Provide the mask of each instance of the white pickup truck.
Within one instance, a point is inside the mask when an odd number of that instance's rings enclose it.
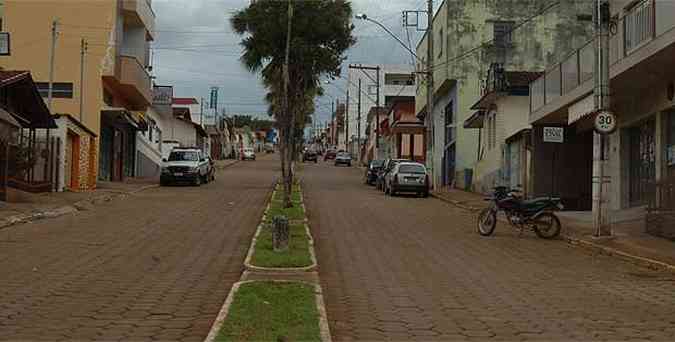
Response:
[[[168,158],[163,160],[163,165],[161,169],[160,181],[160,185],[167,185],[172,183],[185,182],[198,186],[211,180],[211,166],[208,160],[201,150],[197,149],[179,148],[174,148],[171,152]]]

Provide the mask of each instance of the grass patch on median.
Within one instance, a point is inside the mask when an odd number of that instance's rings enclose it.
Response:
[[[276,267],[280,268],[291,267],[304,267],[312,265],[309,240],[304,225],[290,225],[290,238],[288,251],[284,252],[273,252],[272,230],[268,226],[262,229],[255,244],[254,251],[250,262],[255,266],[264,267]]]
[[[271,222],[273,218],[278,215],[282,215],[286,217],[290,220],[303,220],[305,217],[305,213],[303,208],[300,203],[293,203],[293,207],[289,208],[283,208],[281,201],[276,201],[272,200],[269,210],[267,214],[267,221]]]
[[[319,316],[315,301],[315,290],[313,286],[301,283],[253,282],[242,284],[236,293],[226,319],[217,336],[215,341],[266,341],[275,342],[280,340],[289,341],[320,341]]]

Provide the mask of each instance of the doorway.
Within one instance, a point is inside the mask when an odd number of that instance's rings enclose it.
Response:
[[[79,185],[80,143],[80,137],[77,135],[69,131],[66,138],[65,166],[64,169],[64,182],[65,186],[72,190],[76,190],[79,189]]]
[[[629,151],[630,155],[629,162],[629,203],[631,207],[644,205],[648,199],[648,192],[650,184],[656,181],[656,154],[655,131],[655,120],[652,118],[634,127],[629,128],[629,142],[630,146]]]

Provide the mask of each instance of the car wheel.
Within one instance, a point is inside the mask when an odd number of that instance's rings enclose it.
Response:
[[[201,184],[201,178],[199,175],[196,177],[195,178],[194,183],[193,181],[194,186],[200,186]]]
[[[351,167],[351,163],[349,163],[348,162],[347,167]]]

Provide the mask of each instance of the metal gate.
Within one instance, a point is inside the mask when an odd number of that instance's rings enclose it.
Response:
[[[638,126],[629,129],[630,156],[629,161],[629,200],[631,206],[646,205],[650,185],[655,182],[656,174],[656,155],[655,132],[655,120],[651,119]]]

